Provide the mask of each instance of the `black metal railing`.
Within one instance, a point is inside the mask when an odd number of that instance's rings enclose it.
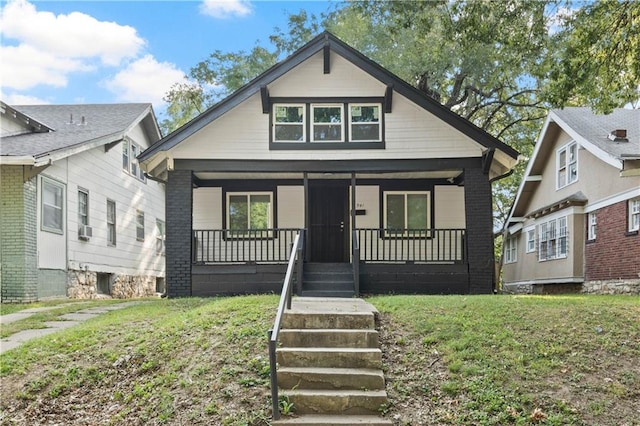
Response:
[[[353,240],[358,240],[360,253],[359,258],[361,262],[399,262],[430,263],[466,263],[467,259],[466,248],[466,229],[389,229],[361,228],[353,230],[357,234]]]
[[[273,327],[268,333],[269,343],[270,374],[271,382],[272,407],[274,421],[280,418],[278,389],[276,352],[280,328],[285,309],[291,309],[291,301],[293,289],[292,283],[294,270],[297,261],[298,266],[297,273],[297,281],[300,282],[302,278],[301,267],[303,260],[303,231],[301,231],[295,237],[290,251],[287,269],[285,276],[281,295]]]
[[[257,262],[274,263],[286,263],[288,259],[289,249],[300,229],[294,228],[275,228],[269,229],[233,230],[224,229],[210,230],[193,230],[193,263],[253,263]]]
[[[359,283],[360,279],[359,275],[360,257],[360,250],[358,234],[357,230],[352,230],[352,264],[353,272],[354,288],[355,296],[358,297],[359,295]]]

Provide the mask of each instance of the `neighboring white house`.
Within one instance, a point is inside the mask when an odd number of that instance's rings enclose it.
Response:
[[[88,298],[109,295],[116,297],[147,296],[163,290],[165,270],[164,243],[164,185],[147,178],[137,164],[136,155],[162,137],[150,104],[51,105],[11,106],[1,102],[0,181],[0,254],[2,302],[25,302],[50,297]]]
[[[640,288],[640,110],[617,109],[610,115],[596,115],[587,108],[566,108],[550,112],[535,148],[506,225],[504,250],[503,287],[506,291],[526,293],[581,291],[591,293],[610,293],[639,294]]]

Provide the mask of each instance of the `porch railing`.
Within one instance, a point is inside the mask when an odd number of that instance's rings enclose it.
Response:
[[[271,384],[272,406],[274,420],[280,419],[277,371],[276,349],[277,349],[279,333],[285,309],[291,309],[291,302],[293,287],[292,283],[294,270],[296,262],[300,265],[303,261],[303,230],[293,238],[294,239],[289,256],[287,269],[283,283],[283,287],[273,327],[268,333],[269,343],[270,374]],[[297,281],[301,281],[301,269],[299,266]]]
[[[357,230],[353,230],[352,235],[352,266],[353,270],[354,290],[356,297],[360,296],[359,295],[360,273],[359,274],[360,258],[360,250],[358,234]]]
[[[467,263],[466,240],[466,229],[388,229],[360,228],[354,230],[359,242],[360,258],[361,262],[379,262],[430,263]]]
[[[287,263],[289,250],[300,229],[294,228],[273,228],[269,229],[231,230],[226,229],[206,230],[193,230],[193,263]]]

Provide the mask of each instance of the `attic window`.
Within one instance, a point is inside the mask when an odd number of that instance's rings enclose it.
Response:
[[[578,177],[577,143],[574,141],[558,149],[556,154],[557,176],[557,189],[560,189],[577,181]]]
[[[618,129],[611,131],[607,138],[614,142],[628,142],[629,140],[627,136],[627,130],[625,129]]]

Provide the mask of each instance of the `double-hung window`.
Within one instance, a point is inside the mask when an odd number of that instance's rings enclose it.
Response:
[[[597,231],[597,215],[595,212],[592,212],[588,213],[588,240],[594,240],[596,239]]]
[[[122,162],[123,170],[141,181],[146,183],[146,178],[143,170],[139,166],[138,162],[137,157],[143,149],[138,145],[126,137],[122,144]]]
[[[64,185],[43,177],[42,180],[42,213],[41,221],[42,229],[45,231],[62,234],[64,229]]]
[[[407,192],[388,191],[384,193],[384,219],[386,232],[386,236],[394,236],[425,237],[429,235],[430,221],[430,192],[426,191],[421,192],[417,191]]]
[[[530,253],[535,252],[536,248],[535,237],[535,227],[531,227],[533,228],[530,228],[525,231],[526,235],[526,253]]]
[[[344,141],[343,108],[343,104],[323,104],[321,105],[311,105],[312,127],[311,138],[312,142],[340,142]]]
[[[161,220],[157,219],[156,222],[156,253],[160,255],[165,255],[165,222]]]
[[[107,244],[111,246],[116,246],[116,205],[115,201],[107,200],[106,209],[107,237]]]
[[[137,241],[144,241],[145,237],[145,231],[144,212],[140,210],[136,210],[136,237]]]
[[[228,237],[235,238],[266,238],[272,236],[273,216],[272,192],[232,193],[227,193],[227,211]]]
[[[577,156],[578,146],[576,142],[572,142],[559,149],[556,154],[557,176],[557,188],[560,189],[578,180],[578,165]]]
[[[539,225],[539,260],[542,261],[567,257],[568,243],[567,217],[565,216],[559,218],[550,220]]]
[[[274,113],[273,140],[277,142],[304,142],[306,133],[305,118],[305,104],[293,104],[291,105],[276,105],[274,108]]]
[[[628,205],[628,232],[640,231],[640,198],[630,199]]]
[[[349,109],[350,133],[352,141],[367,142],[377,142],[382,140],[382,127],[380,121],[380,104],[350,104]]]
[[[517,236],[510,236],[506,238],[505,249],[505,263],[515,263],[517,260]]]
[[[89,196],[88,191],[79,188],[78,193],[78,225],[89,225]]]

